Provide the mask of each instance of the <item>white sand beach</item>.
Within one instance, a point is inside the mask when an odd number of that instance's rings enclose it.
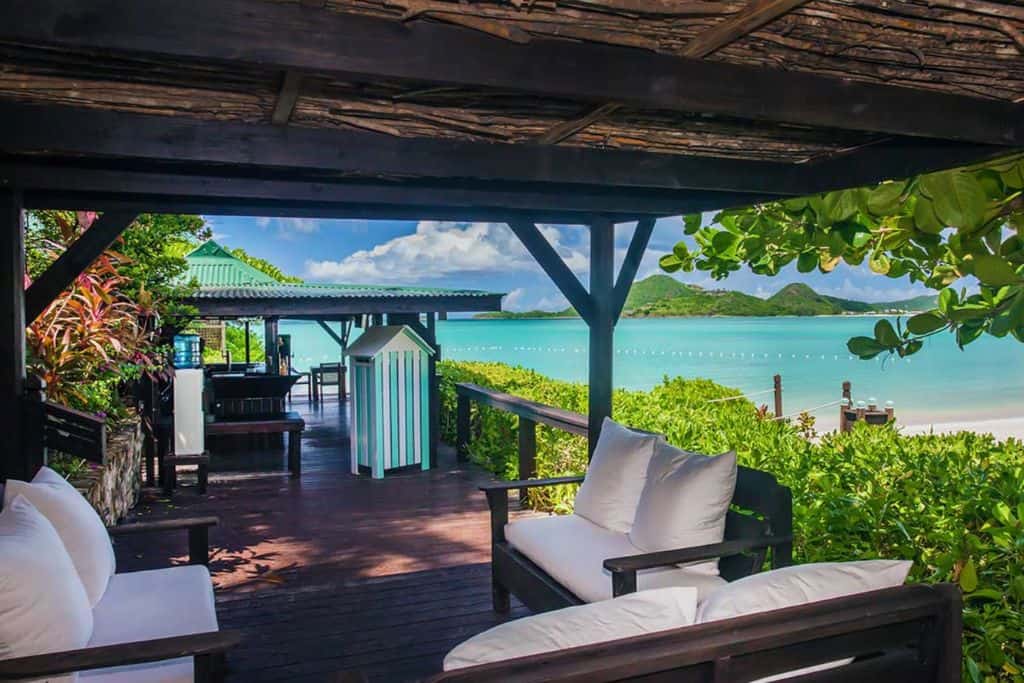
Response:
[[[1024,417],[1014,417],[975,421],[950,422],[926,424],[901,425],[901,432],[908,434],[925,434],[932,432],[937,434],[970,431],[984,433],[990,433],[998,439],[1003,440],[1010,438],[1024,439]]]

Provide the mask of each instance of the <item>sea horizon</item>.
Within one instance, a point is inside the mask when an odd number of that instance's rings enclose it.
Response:
[[[883,356],[866,362],[847,352],[846,339],[871,332],[864,319],[895,316],[858,314],[854,315],[755,317],[725,316],[666,318],[625,318],[616,326],[614,381],[616,388],[650,390],[665,377],[707,378],[750,395],[755,405],[772,404],[772,376],[780,373],[783,384],[783,414],[790,415],[839,400],[843,380],[852,382],[854,400],[893,402],[898,423],[906,425],[961,423],[1024,417],[1024,392],[1018,379],[1024,369],[1024,348],[1014,340],[983,337],[961,352],[950,334],[931,338],[920,353],[904,359]],[[529,368],[556,379],[579,382],[587,381],[587,327],[579,318],[506,319],[465,319],[438,321],[438,339],[445,359],[500,362]],[[338,346],[314,323],[286,321],[281,323],[281,332],[293,334],[294,366],[302,371],[312,364],[338,360]],[[834,429],[838,422],[838,406],[830,406],[814,412],[819,430]]]

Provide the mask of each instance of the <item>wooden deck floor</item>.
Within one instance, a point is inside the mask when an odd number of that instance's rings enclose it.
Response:
[[[458,467],[449,448],[443,450],[440,467],[428,472],[403,473],[378,481],[350,475],[346,412],[333,399],[314,408],[303,401],[291,406],[303,414],[308,425],[303,440],[303,474],[298,480],[288,477],[284,448],[262,447],[224,453],[215,450],[208,495],[197,496],[187,473],[181,476],[185,484],[169,502],[148,489],[132,517],[136,520],[215,513],[222,522],[211,534],[213,572],[221,627],[242,630],[245,642],[229,656],[229,681],[329,681],[336,672],[361,669],[374,681],[412,681],[440,670],[442,656],[457,643],[502,621],[490,610],[489,523],[484,499],[475,486],[486,476],[474,468]],[[117,543],[118,571],[158,567],[185,561],[187,553],[184,533],[158,539],[131,537]],[[511,616],[522,616],[526,611],[516,603]]]

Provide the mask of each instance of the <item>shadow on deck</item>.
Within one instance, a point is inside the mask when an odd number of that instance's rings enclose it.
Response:
[[[439,467],[428,472],[404,472],[376,481],[349,473],[349,437],[345,405],[330,399],[316,406],[297,401],[292,407],[305,417],[301,478],[289,478],[284,448],[269,445],[227,452],[214,448],[208,495],[197,495],[188,474],[170,502],[148,488],[132,516],[134,520],[210,514],[219,515],[222,524],[211,532],[213,572],[221,627],[243,631],[244,642],[229,655],[229,681],[328,681],[332,672],[361,669],[374,681],[410,681],[439,671],[444,654],[459,642],[504,620],[490,610],[489,525],[486,503],[476,484],[488,476],[479,470],[456,463],[452,450],[442,447]],[[188,559],[184,534],[157,539],[126,538],[116,546],[119,572],[156,567]],[[524,608],[514,603],[512,617],[524,614]]]

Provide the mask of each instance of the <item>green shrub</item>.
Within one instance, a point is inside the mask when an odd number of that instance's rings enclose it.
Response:
[[[614,394],[615,418],[628,425],[665,434],[673,445],[710,454],[735,448],[741,464],[771,472],[794,492],[795,557],[798,562],[836,561],[884,557],[913,559],[912,581],[959,583],[965,595],[965,681],[1023,681],[1024,649],[1024,444],[1016,440],[1000,442],[985,434],[902,436],[896,429],[861,426],[850,433],[826,435],[817,444],[806,441],[792,425],[767,419],[746,399],[712,404],[708,400],[740,393],[702,379],[667,378],[650,392],[619,390]],[[573,411],[586,412],[586,385],[552,380],[531,370],[492,363],[447,362],[441,363],[442,436],[451,443],[455,437],[455,382],[471,382]],[[518,476],[516,418],[504,412],[483,408],[474,410],[470,458],[505,479]],[[584,472],[586,465],[586,445],[584,439],[542,426],[538,431],[537,476],[545,477]],[[570,512],[574,493],[571,486],[530,498],[534,507],[560,512]]]

